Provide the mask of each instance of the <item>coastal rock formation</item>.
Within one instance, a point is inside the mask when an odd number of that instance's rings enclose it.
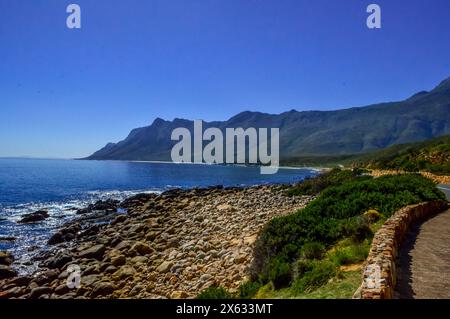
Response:
[[[57,232],[62,234],[79,222],[80,228],[69,241],[62,241],[53,247],[49,253],[41,255],[40,269],[31,276],[0,281],[0,297],[10,298],[192,298],[210,285],[220,285],[231,291],[236,291],[241,283],[247,279],[247,268],[251,262],[254,242],[262,227],[273,217],[287,214],[305,206],[313,197],[287,197],[279,186],[259,186],[247,188],[230,188],[214,187],[205,189],[173,190],[159,194],[143,194],[129,198],[117,206],[127,208],[127,214],[109,214],[109,222],[104,224],[94,224],[87,214]],[[70,289],[66,281],[74,279],[74,275],[78,275],[82,286]],[[73,272],[74,265],[78,267],[79,273]]]
[[[26,214],[22,216],[21,220],[18,221],[18,223],[31,223],[40,221],[44,220],[49,217],[49,216],[48,212],[44,210],[40,210],[33,213]]]
[[[7,265],[9,266],[14,260],[14,258],[10,252],[4,251],[0,251],[0,265]]]
[[[2,279],[15,277],[18,273],[13,269],[9,266],[13,263],[14,259],[14,258],[10,252],[4,251],[0,251],[0,280]]]

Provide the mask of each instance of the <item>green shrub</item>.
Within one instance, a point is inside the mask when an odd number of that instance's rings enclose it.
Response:
[[[256,281],[248,281],[240,285],[239,290],[239,297],[243,299],[250,299],[254,297],[258,291],[262,286],[260,282]]]
[[[310,260],[301,259],[297,260],[294,267],[295,267],[294,274],[294,279],[296,280],[301,277],[305,275],[304,274],[310,271],[314,268],[315,262],[314,264],[314,260]]]
[[[361,243],[337,249],[338,250],[334,251],[330,259],[334,261],[338,265],[346,265],[358,263],[363,261],[367,258],[370,246],[368,242],[364,242],[366,243]]]
[[[417,164],[413,162],[407,161],[402,165],[402,169],[406,171],[407,172],[418,172],[419,170],[419,168]]]
[[[287,286],[291,283],[292,279],[292,274],[290,262],[286,262],[283,258],[272,258],[269,263],[269,271],[268,278],[274,285],[275,289],[279,289]]]
[[[363,215],[366,220],[370,223],[373,223],[379,220],[381,216],[379,212],[377,210],[371,209],[367,211],[366,211]]]
[[[369,221],[365,218],[361,216],[356,216],[356,217],[349,219],[342,224],[342,232],[345,237],[350,237],[354,241],[359,243],[363,241],[368,238],[371,238],[373,235],[370,225]]]
[[[404,206],[430,200],[445,199],[445,195],[437,189],[435,183],[419,175],[410,174],[385,176],[374,179],[354,179],[337,186],[328,187],[313,201],[305,208],[290,215],[272,219],[264,228],[256,242],[253,263],[251,267],[252,278],[261,278],[265,280],[272,278],[287,277],[280,269],[288,271],[288,265],[297,259],[302,248],[307,242],[319,242],[328,247],[348,235],[352,236],[356,241],[360,241],[370,236],[371,232],[363,217],[356,218],[370,209],[375,209],[385,218],[389,217],[392,213]],[[284,259],[282,267],[276,263],[268,263],[272,259],[277,260]],[[289,280],[281,280],[285,282]]]
[[[366,168],[358,167],[356,167],[352,169],[353,173],[356,175],[360,175],[370,173],[370,170]]]
[[[315,177],[304,180],[303,182],[288,189],[285,193],[289,196],[306,195],[315,195],[319,193],[328,187],[338,185],[344,182],[352,180],[360,176],[360,171],[342,170],[338,168],[335,168],[327,172],[319,175]],[[368,177],[359,177],[364,179],[371,178],[367,176]]]
[[[231,299],[232,295],[222,287],[214,286],[212,286],[204,290],[199,294],[197,295],[196,299]]]
[[[303,263],[303,272],[297,277],[292,286],[293,290],[297,293],[307,292],[324,285],[332,278],[337,275],[337,270],[335,265],[331,262],[327,261],[318,261],[314,260],[307,263]]]
[[[306,243],[301,249],[301,250],[300,254],[302,258],[309,259],[322,259],[325,253],[325,247],[323,244],[316,242],[309,242],[311,243]]]

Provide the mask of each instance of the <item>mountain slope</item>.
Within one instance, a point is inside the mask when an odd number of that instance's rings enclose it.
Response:
[[[371,168],[386,169],[396,169],[410,171],[416,171],[421,170],[441,174],[450,174],[450,135],[444,136],[425,141],[420,142],[397,145],[378,151],[358,156],[348,161],[355,166],[362,166]]]
[[[208,122],[203,123],[204,129],[211,127],[217,127],[223,130],[227,127],[235,128],[240,127],[247,128],[280,127],[280,155],[282,159],[303,156],[356,154],[385,148],[392,145],[420,141],[443,135],[450,134],[450,77],[430,92],[420,92],[403,101],[377,104],[364,107],[344,109],[335,111],[312,111],[300,112],[293,110],[276,115],[254,112],[243,112],[226,121]],[[120,160],[170,160],[170,151],[175,142],[171,141],[170,136],[173,129],[180,127],[188,128],[192,133],[193,127],[193,121],[178,119],[167,121],[158,118],[149,126],[132,130],[126,139],[115,144],[110,143],[87,158],[101,160],[109,159]]]

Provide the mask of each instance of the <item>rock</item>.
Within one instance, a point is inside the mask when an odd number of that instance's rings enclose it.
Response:
[[[128,250],[130,246],[130,242],[125,240],[126,241],[122,241],[117,244],[114,248],[117,250]]]
[[[156,270],[157,271],[161,273],[166,273],[170,270],[173,265],[173,263],[168,261],[163,262],[161,265],[159,265]]]
[[[179,240],[175,238],[174,239],[170,239],[167,243],[167,247],[170,248],[174,248],[178,247],[179,243]]]
[[[22,276],[20,277],[15,278],[11,280],[10,279],[10,284],[11,284],[22,287],[28,286],[32,279],[32,277],[30,276]]]
[[[90,275],[95,274],[99,274],[100,270],[98,269],[100,268],[98,264],[94,264],[88,267],[82,272],[82,276]]]
[[[220,204],[222,205],[218,205],[216,208],[217,210],[222,211],[233,210],[233,207],[231,205],[227,204]]]
[[[171,299],[186,299],[188,296],[188,294],[184,291],[173,291],[171,295]]]
[[[54,293],[58,295],[63,295],[69,292],[70,290],[70,289],[65,282],[64,284],[62,284],[56,287]]]
[[[87,208],[80,208],[82,209],[78,209],[76,213],[76,214],[81,215],[83,215],[88,213],[91,211]]]
[[[144,256],[136,256],[131,259],[131,263],[136,264],[146,264],[148,262],[148,258]]]
[[[242,255],[239,255],[234,258],[234,262],[237,264],[241,264],[245,262],[246,260],[246,256]]]
[[[154,251],[148,244],[141,242],[137,242],[132,246],[131,250],[141,255],[146,255]]]
[[[68,252],[64,251],[57,253],[57,255],[55,257],[51,258],[45,263],[44,263],[48,268],[53,269],[59,269],[61,268],[68,263],[72,261],[73,258],[72,257]]]
[[[84,250],[78,254],[78,257],[81,258],[93,258],[99,260],[101,260],[102,259],[106,249],[104,245],[102,244],[98,244],[100,245],[96,245]]]
[[[21,221],[20,219],[18,222],[19,223],[31,223],[40,221],[44,220],[49,217],[49,216],[48,212],[44,210],[40,210],[33,213],[22,215]]]
[[[111,223],[111,225],[116,225],[116,224],[124,222],[126,219],[127,221],[127,216],[125,215],[120,215],[116,217]]]
[[[139,285],[134,286],[131,290],[129,294],[130,297],[134,297],[135,296],[139,293],[145,289],[145,286],[141,284],[137,284]]]
[[[145,238],[146,240],[151,241],[152,241],[157,237],[158,233],[159,232],[154,231],[150,231],[146,234]]]
[[[67,225],[54,234],[48,241],[48,244],[51,245],[57,244],[63,242],[67,242],[73,240],[81,229],[81,225],[78,223],[72,223],[74,224]]]
[[[126,257],[123,255],[116,255],[118,256],[113,256],[111,259],[111,264],[116,267],[124,265],[126,262]]]
[[[82,238],[92,236],[96,237],[98,234],[100,230],[100,226],[96,224],[89,227],[84,230],[79,232],[77,236],[78,238]]]
[[[10,252],[6,251],[0,251],[0,265],[6,265],[8,266],[13,263],[14,259],[13,255]]]
[[[30,299],[36,299],[42,296],[42,295],[49,294],[52,292],[52,289],[48,287],[38,287],[33,289],[32,289],[29,296]]]
[[[57,271],[53,270],[46,270],[48,271],[44,271],[38,274],[34,280],[39,286],[41,286],[48,283],[48,284],[52,282],[53,280],[57,278],[59,273]]]
[[[114,265],[109,265],[109,266],[105,268],[104,272],[108,274],[111,274],[116,272],[117,271],[117,267],[113,266]]]
[[[108,295],[113,293],[115,289],[116,289],[114,285],[108,282],[100,282],[96,284],[95,284],[93,289],[90,295],[91,298],[96,298],[96,297]]]
[[[200,277],[199,281],[200,279],[200,282],[206,282],[213,278],[213,276],[209,274],[204,274]]]
[[[47,243],[50,245],[58,244],[59,243],[64,242],[64,239],[62,233],[58,232],[54,234],[53,234],[50,238]]]
[[[16,277],[17,275],[17,271],[11,268],[10,266],[6,265],[0,265],[0,280],[10,278]]]
[[[10,236],[0,236],[0,242],[2,241],[7,242],[11,242],[16,240],[16,237]]]
[[[110,199],[105,201],[100,200],[93,204],[90,204],[87,209],[88,209],[89,212],[96,211],[100,211],[115,212],[117,209],[119,202],[120,201]]]
[[[123,239],[119,236],[117,236],[113,238],[109,241],[109,246],[114,247],[118,245],[122,240]]]
[[[99,281],[100,277],[98,274],[91,274],[93,275],[81,276],[81,283],[82,287],[85,286],[90,286],[96,282]]]
[[[12,298],[19,297],[25,294],[25,289],[21,287],[13,287],[9,289],[2,294],[0,293],[0,299],[4,298],[9,299],[7,298]]]
[[[131,266],[127,265],[125,265],[123,266],[113,274],[113,279],[118,280],[123,279],[134,276],[135,272],[136,273],[135,269]]]

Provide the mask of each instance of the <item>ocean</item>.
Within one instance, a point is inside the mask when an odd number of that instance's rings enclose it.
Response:
[[[152,192],[161,192],[168,189],[202,187],[218,185],[229,186],[247,186],[272,183],[288,183],[300,181],[307,177],[316,175],[318,171],[311,169],[295,169],[281,168],[275,175],[261,175],[259,167],[206,165],[143,162],[36,159],[0,159],[0,237],[16,237],[14,241],[0,240],[0,250],[10,250],[19,261],[24,261],[22,272],[30,270],[26,263],[35,252],[45,248],[47,241],[53,232],[64,223],[76,217],[76,210],[102,199],[115,199],[122,200],[137,193]],[[47,210],[50,216],[45,221],[32,224],[17,224],[23,214],[34,212],[41,209]]]

